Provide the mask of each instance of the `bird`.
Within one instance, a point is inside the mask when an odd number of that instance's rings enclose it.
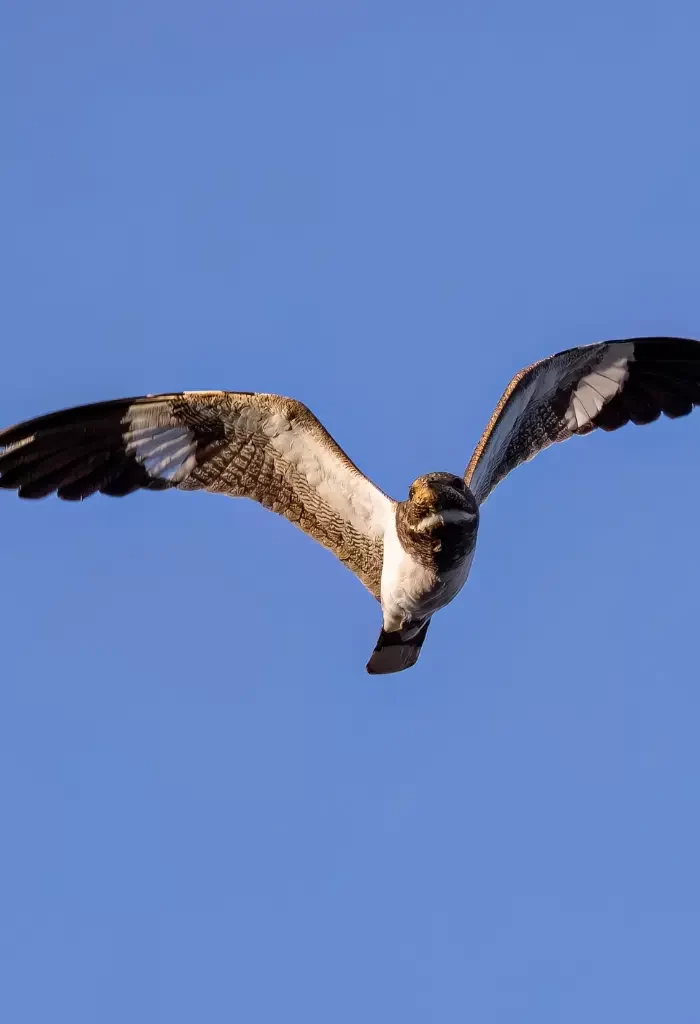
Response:
[[[18,491],[19,497],[38,500],[55,492],[61,500],[80,501],[97,492],[119,498],[138,490],[197,490],[252,499],[285,518],[334,553],[381,603],[381,631],[365,670],[378,675],[402,671],[416,664],[434,614],[453,600],[467,580],[475,552],[481,506],[507,474],[554,443],[600,430],[613,431],[628,423],[649,424],[663,414],[671,418],[686,416],[700,401],[700,341],[685,338],[651,337],[600,342],[571,348],[535,362],[516,373],[505,390],[479,440],[464,473],[430,472],[412,481],[405,500],[394,500],[363,474],[304,403],[288,397],[254,392],[188,391],[98,402],[40,416],[0,431],[0,488]]]

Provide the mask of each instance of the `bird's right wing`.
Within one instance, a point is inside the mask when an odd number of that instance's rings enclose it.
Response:
[[[167,394],[103,402],[46,415],[0,431],[0,487],[17,490],[22,498],[40,498],[54,492],[65,500],[81,500],[96,492],[121,497],[138,489],[196,489],[249,498],[282,515],[332,551],[379,599],[385,522],[394,514],[395,503],[362,474],[306,406],[292,399],[266,394],[207,391]]]
[[[639,338],[606,342],[566,350],[523,369],[510,381],[474,451],[464,478],[480,504],[509,472],[553,443],[600,428],[609,432],[627,423],[648,424],[663,414],[672,417],[685,416],[700,402],[700,341],[674,338]]]

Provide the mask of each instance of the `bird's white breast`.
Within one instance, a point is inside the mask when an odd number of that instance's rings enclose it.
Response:
[[[385,630],[394,631],[402,627],[402,623],[426,618],[453,599],[466,582],[473,557],[473,551],[455,568],[440,575],[434,570],[422,565],[401,546],[396,529],[395,513],[393,509],[386,524],[384,535],[384,552],[381,583],[381,600]]]

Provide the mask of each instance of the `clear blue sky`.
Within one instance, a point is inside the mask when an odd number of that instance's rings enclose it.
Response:
[[[349,572],[305,536],[253,504],[184,493],[29,504],[1,492],[0,879],[0,1017],[13,1024],[191,1024],[380,1024],[698,1022],[700,707],[698,627],[700,416],[562,444],[511,476],[485,506],[472,580],[459,599],[436,619],[416,670],[383,680],[365,676],[364,664],[377,636],[378,608]],[[214,388],[277,391],[303,399],[379,485],[401,498],[414,475],[433,469],[461,470],[504,385],[519,367],[555,350],[604,338],[657,333],[700,336],[700,12],[696,3],[604,3],[229,2],[27,2],[6,4],[2,17],[1,423],[76,403],[163,390]]]

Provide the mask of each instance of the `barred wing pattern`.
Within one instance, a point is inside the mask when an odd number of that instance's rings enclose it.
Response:
[[[96,492],[119,497],[140,489],[202,489],[231,496],[249,498],[282,515],[333,552],[379,599],[385,522],[394,513],[395,503],[360,472],[307,407],[292,399],[266,394],[208,391],[167,394],[103,402],[50,414],[0,431],[0,487],[17,490],[22,498],[41,498],[54,492],[66,500],[81,500]]]
[[[688,339],[666,338],[641,338],[622,341],[610,341],[567,350],[540,361],[520,371],[508,385],[476,447],[465,473],[465,481],[481,504],[508,473],[553,443],[600,428],[610,432],[628,423],[647,424],[657,419],[662,413],[671,418],[687,415],[700,401],[700,342]]]

